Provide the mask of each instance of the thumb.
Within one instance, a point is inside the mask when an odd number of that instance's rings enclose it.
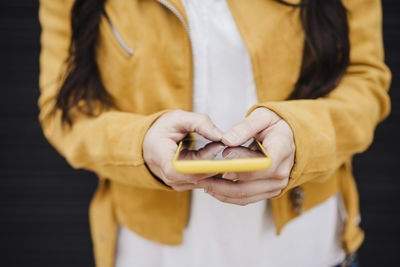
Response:
[[[225,145],[230,146],[238,146],[243,144],[255,136],[260,132],[276,122],[279,118],[275,113],[266,108],[257,108],[247,117],[242,121],[234,126],[222,135],[222,141]]]
[[[215,158],[225,147],[222,143],[218,142],[213,142],[208,144],[204,147],[199,150],[182,150],[180,154],[179,155],[179,160],[211,160]]]
[[[211,120],[209,116],[205,114],[190,112],[181,111],[176,115],[178,115],[177,120],[177,126],[181,132],[195,132],[199,134],[209,140],[217,142],[221,141],[222,133],[214,124]]]

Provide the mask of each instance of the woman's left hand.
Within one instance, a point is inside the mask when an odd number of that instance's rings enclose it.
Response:
[[[263,171],[230,173],[226,173],[220,178],[210,178],[199,181],[197,187],[203,188],[209,194],[223,202],[240,205],[245,205],[267,199],[278,195],[287,185],[290,173],[294,163],[295,151],[295,145],[292,131],[289,125],[280,117],[272,111],[266,108],[256,108],[249,116],[226,132],[223,136],[222,141],[226,146],[239,146],[254,137],[262,142],[272,160],[272,164],[270,168]]]

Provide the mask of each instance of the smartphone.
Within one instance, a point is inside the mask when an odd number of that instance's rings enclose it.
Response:
[[[189,174],[206,173],[244,172],[265,170],[271,166],[272,161],[262,144],[258,140],[254,139],[241,146],[235,147],[229,147],[220,142],[214,142],[204,139],[191,139],[185,139],[179,142],[177,150],[173,160],[173,167],[177,172]]]

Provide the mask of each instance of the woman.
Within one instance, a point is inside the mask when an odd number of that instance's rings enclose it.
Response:
[[[353,257],[365,237],[360,227],[357,190],[351,171],[351,157],[370,146],[376,124],[388,115],[391,106],[387,93],[391,75],[383,60],[380,0],[315,0],[199,1],[195,0],[121,1],[58,1],[42,0],[40,11],[42,30],[40,119],[47,138],[74,168],[93,170],[100,178],[99,186],[90,206],[90,217],[96,264],[100,266],[261,266],[354,266]],[[272,168],[262,172],[190,175],[177,174],[170,165],[177,147],[176,143],[190,132],[195,132],[212,141],[220,141],[229,146],[239,145],[253,137],[259,138],[273,160]]]

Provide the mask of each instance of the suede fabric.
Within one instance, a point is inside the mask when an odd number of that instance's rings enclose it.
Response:
[[[126,44],[134,51],[130,56],[115,37],[107,20],[102,17],[97,48],[97,59],[104,85],[116,101],[116,108],[105,110],[99,109],[97,117],[88,117],[76,110],[72,112],[74,122],[72,127],[62,127],[60,111],[52,113],[56,96],[62,82],[71,34],[70,21],[71,0],[40,0],[41,39],[40,72],[40,119],[46,138],[73,167],[94,171],[99,177],[99,186],[90,205],[90,218],[96,266],[113,266],[118,222],[147,239],[165,244],[176,245],[182,242],[182,231],[187,223],[190,210],[190,192],[177,192],[163,184],[148,171],[142,156],[142,143],[147,130],[158,117],[172,109],[191,110],[193,74],[191,49],[189,35],[184,26],[186,15],[180,0],[168,0],[172,7],[180,14],[181,18],[156,0],[115,0],[106,2],[106,13]],[[254,0],[250,1],[228,0],[229,7],[250,54],[259,103],[250,109],[249,113],[257,107],[267,107],[285,119],[293,130],[296,147],[296,158],[288,185],[280,195],[271,200],[278,234],[288,221],[300,215],[293,207],[290,193],[293,188],[302,187],[305,197],[302,210],[307,211],[338,192],[342,194],[347,213],[347,219],[343,235],[343,244],[348,253],[353,252],[362,244],[364,235],[358,224],[359,211],[357,190],[351,169],[352,156],[367,149],[371,143],[376,125],[387,116],[390,110],[390,101],[387,93],[392,75],[384,62],[381,17],[381,3],[377,0],[344,0],[350,24],[351,62],[346,74],[336,88],[327,96],[313,100],[284,101],[292,92],[300,72],[304,40],[298,9],[282,5],[271,0]]]

